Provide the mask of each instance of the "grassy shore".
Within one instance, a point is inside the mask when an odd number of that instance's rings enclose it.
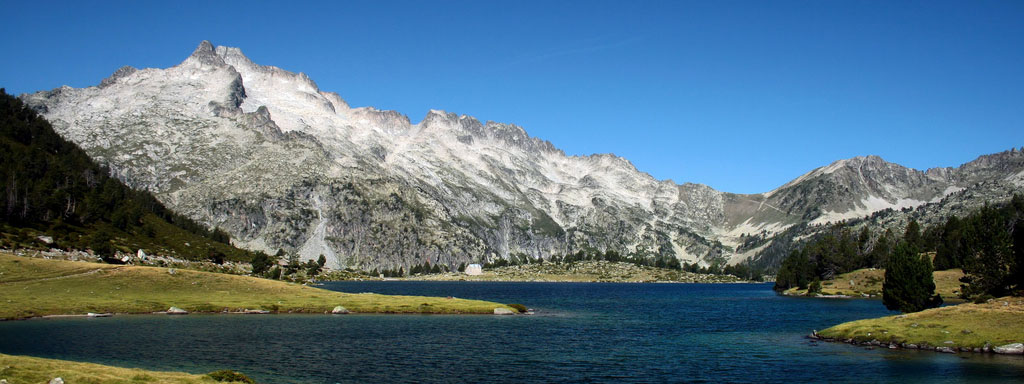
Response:
[[[822,295],[827,295],[864,297],[881,296],[885,270],[870,268],[856,270],[848,273],[842,274],[833,279],[822,281]],[[959,268],[950,270],[938,271],[933,272],[933,278],[936,285],[936,292],[946,300],[959,300],[960,283],[959,279],[965,275]],[[790,288],[782,293],[788,295],[807,295],[807,289]]]
[[[197,375],[179,372],[163,372],[124,368],[95,364],[22,356],[16,356],[0,354],[0,379],[6,380],[8,384],[48,383],[52,378],[60,377],[67,383],[93,383],[97,384],[146,383],[186,384],[191,383],[217,383],[209,375]]]
[[[275,312],[325,313],[340,305],[353,312],[374,313],[445,313],[490,314],[497,308],[512,309],[506,305],[491,302],[450,298],[341,293],[285,282],[233,275],[167,268],[110,265],[94,263],[36,259],[0,253],[0,319],[13,319],[52,315],[82,315],[88,313],[148,313],[165,310],[173,306],[192,312],[230,312],[253,309]]]
[[[745,280],[729,275],[698,274],[679,270],[636,265],[631,263],[600,261],[580,261],[571,263],[558,263],[530,264],[487,269],[481,275],[471,276],[459,272],[415,276],[404,278],[408,280],[446,281],[512,281],[535,282],[665,282],[710,283],[744,282]]]
[[[821,331],[817,334],[823,338],[864,343],[874,340],[886,345],[893,344],[910,348],[926,346],[930,349],[945,347],[955,351],[961,348],[966,348],[971,350],[1024,342],[1024,297],[1004,297],[981,304],[963,304],[926,310],[921,312],[848,322]]]

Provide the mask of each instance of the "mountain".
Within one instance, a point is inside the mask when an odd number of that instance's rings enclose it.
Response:
[[[758,259],[780,233],[868,214],[881,210],[922,206],[965,191],[986,196],[1022,189],[1024,155],[1015,150],[980,158],[961,167],[917,171],[868,156],[845,160],[812,171],[768,193],[748,195],[724,193],[703,185],[657,180],[616,155],[568,156],[549,142],[529,136],[522,127],[432,109],[417,124],[397,112],[350,106],[337,94],[322,91],[305,75],[251,62],[238,48],[216,47],[204,41],[183,63],[167,69],[121,68],[97,86],[79,89],[67,87],[21,96],[24,101],[45,116],[62,136],[78,144],[127,184],[153,192],[164,204],[200,222],[227,230],[236,245],[255,250],[296,252],[306,261],[325,254],[331,267],[396,269],[425,263],[455,266],[463,262],[534,259],[580,251],[611,250],[645,259],[671,258],[704,265]]]
[[[98,255],[112,261],[115,249],[132,253],[139,249],[192,260],[251,260],[253,253],[229,246],[227,235],[218,230],[211,231],[199,224],[166,208],[148,192],[134,190],[109,175],[109,171],[97,164],[78,146],[61,138],[44,119],[18,99],[7,94],[0,87],[0,169],[0,178],[3,182],[4,199],[0,199],[0,248],[40,248],[91,249]]]

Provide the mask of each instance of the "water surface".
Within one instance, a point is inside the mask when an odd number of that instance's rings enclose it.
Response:
[[[200,373],[226,368],[240,370],[262,382],[330,383],[337,382],[812,382],[1004,382],[1024,379],[1024,358],[1001,356],[868,349],[841,344],[819,343],[804,338],[811,330],[850,320],[890,314],[878,300],[826,300],[776,296],[767,284],[650,284],[446,282],[328,282],[326,289],[348,292],[449,296],[525,304],[538,310],[535,316],[443,315],[260,315],[119,316],[96,319],[49,319],[0,323],[0,352],[163,370],[179,370]]]

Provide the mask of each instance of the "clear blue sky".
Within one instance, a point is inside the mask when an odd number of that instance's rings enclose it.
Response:
[[[768,191],[805,172],[838,159],[871,154],[917,169],[958,165],[981,155],[1024,145],[1024,1],[618,1],[494,1],[226,2],[216,1],[46,2],[1,0],[0,85],[15,94],[70,85],[75,87],[92,86],[121,66],[167,67],[180,63],[204,38],[217,45],[238,46],[255,62],[307,73],[323,90],[337,92],[352,105],[394,109],[419,122],[430,107],[523,126],[531,135],[550,140],[569,154],[616,153],[657,178],[702,183],[728,192],[751,193]]]

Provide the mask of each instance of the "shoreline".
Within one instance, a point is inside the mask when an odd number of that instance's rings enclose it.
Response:
[[[592,280],[563,280],[541,279],[511,279],[507,280],[489,279],[442,279],[420,278],[385,278],[383,279],[352,279],[330,280],[317,280],[317,283],[338,282],[347,282],[351,281],[358,282],[465,282],[502,283],[508,282],[523,283],[601,283],[624,284],[766,284],[772,282],[761,282],[745,280],[743,281],[719,281],[711,282],[659,280],[657,281],[614,281]]]
[[[469,312],[463,313],[441,312],[352,312],[348,313],[312,312],[278,312],[256,313],[239,312],[235,311],[229,312],[190,312],[186,314],[169,314],[166,312],[161,311],[157,312],[108,313],[106,316],[91,316],[87,314],[62,314],[35,316],[19,318],[0,318],[0,323],[6,322],[59,319],[70,318],[106,318],[126,316],[132,317],[137,316],[156,316],[185,317],[186,315],[205,316],[238,315],[261,315],[272,316],[279,315],[340,316],[383,315],[393,316],[394,315],[407,315],[414,316],[418,315],[429,316],[507,316],[507,315],[488,313],[475,313]],[[518,316],[527,316],[531,313],[524,313],[514,312],[509,315]]]
[[[999,346],[995,346],[988,344],[982,347],[973,347],[933,346],[926,342],[921,344],[907,343],[884,342],[874,339],[867,341],[859,341],[853,338],[842,339],[836,338],[831,338],[822,336],[815,330],[809,335],[805,337],[809,339],[833,343],[842,343],[857,346],[874,347],[892,349],[919,350],[954,354],[962,352],[991,354],[1012,356],[1015,355],[1024,355],[1024,348],[1021,343],[1015,343]]]
[[[859,346],[899,349],[927,350],[945,353],[956,353],[963,352],[1020,355],[1024,353],[1024,298],[1009,296],[990,300],[984,303],[964,303],[923,310],[924,311],[850,321],[835,325],[820,331],[812,331],[808,338],[829,342],[839,342]]]

